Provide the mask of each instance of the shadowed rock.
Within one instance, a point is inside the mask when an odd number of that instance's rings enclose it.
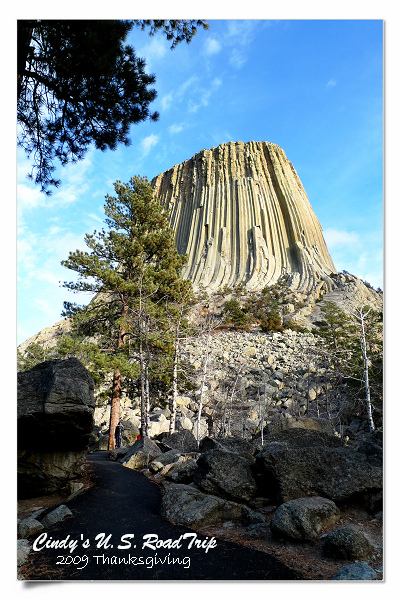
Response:
[[[18,373],[18,491],[20,499],[54,492],[62,487],[71,479],[81,474],[85,461],[87,448],[93,425],[94,401],[94,385],[90,374],[75,357],[65,360],[54,360],[41,363],[29,370]]]

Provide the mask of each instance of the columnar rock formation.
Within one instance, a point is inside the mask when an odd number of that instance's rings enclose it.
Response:
[[[152,184],[162,204],[170,210],[170,223],[176,233],[176,242],[179,253],[188,255],[189,260],[183,272],[184,277],[191,279],[195,287],[203,284],[210,292],[226,285],[230,287],[243,283],[249,291],[258,290],[277,281],[282,274],[289,275],[293,287],[306,291],[311,290],[319,278],[329,281],[329,274],[337,273],[324,241],[321,226],[313,211],[297,173],[281,148],[268,142],[230,142],[200,153],[153,179]]]

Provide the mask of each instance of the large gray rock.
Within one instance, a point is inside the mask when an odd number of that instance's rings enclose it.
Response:
[[[44,362],[37,365],[30,370],[18,373],[18,402],[17,406],[18,426],[18,448],[27,449],[61,451],[82,450],[87,448],[93,427],[93,416],[95,404],[94,393],[94,383],[89,373],[79,360],[75,358],[71,358],[64,360],[53,360]]]
[[[292,500],[280,505],[277,509],[270,525],[274,537],[302,541],[313,541],[319,537],[322,527],[335,523],[339,517],[339,510],[333,502],[325,498],[317,497],[311,497]]]
[[[349,524],[336,528],[325,537],[322,547],[322,551],[324,555],[333,558],[356,560],[365,558],[372,554],[374,547],[366,532],[360,527]]]
[[[18,538],[27,538],[38,533],[44,529],[43,524],[33,517],[29,517],[21,521],[18,525]]]
[[[248,460],[236,453],[220,448],[216,448],[201,455],[197,462],[198,467],[193,481],[203,490],[208,493],[237,501],[247,501],[257,495],[257,486],[249,464]]]
[[[197,470],[197,460],[193,458],[184,462],[173,467],[166,475],[167,478],[170,479],[176,483],[188,484],[192,482],[195,474]]]
[[[41,363],[29,370],[18,374],[18,494],[20,498],[27,498],[54,492],[61,489],[69,480],[81,475],[85,460],[86,452],[93,426],[94,401],[94,383],[88,371],[75,357],[64,360],[54,360]]]
[[[148,437],[143,437],[135,442],[129,449],[127,453],[118,460],[126,467],[138,470],[146,468],[157,457],[162,454],[162,452],[156,443]]]
[[[180,524],[191,527],[198,527],[217,523],[222,520],[231,519],[239,519],[242,515],[242,507],[234,502],[230,502],[216,496],[205,494],[196,488],[189,485],[179,484],[168,484],[162,499],[161,513],[164,517],[176,524]]]
[[[332,578],[332,580],[377,580],[377,573],[364,561],[359,561],[361,562],[356,562],[350,565],[347,565],[340,569]]]
[[[343,447],[340,439],[318,431],[301,429],[291,429],[269,437],[256,459],[257,482],[264,496],[278,503],[309,496],[322,496],[337,502],[359,498],[363,495],[372,494],[382,488],[382,468],[370,463],[365,454]]]
[[[171,434],[164,434],[160,436],[163,444],[167,447],[171,449],[178,450],[185,453],[198,451],[198,445],[197,441],[192,432],[185,430],[177,431]]]
[[[254,462],[253,458],[248,459],[261,450],[261,444],[259,440],[251,441],[240,438],[233,437],[223,438],[212,438],[207,436],[201,440],[199,447],[201,452],[204,453],[210,450],[222,448],[236,453],[249,460],[250,463]]]
[[[140,429],[132,420],[128,419],[123,421],[124,429],[122,437],[122,444],[125,446],[132,445],[136,441],[139,434],[140,434]]]
[[[50,452],[23,450],[18,450],[17,456],[18,460],[18,494],[19,498],[27,498],[40,496],[53,493],[64,487],[69,481],[82,475],[86,461],[86,450],[69,452],[63,451]]]
[[[65,505],[60,505],[45,516],[41,521],[43,526],[47,528],[51,526],[64,520],[73,515],[69,508]]]
[[[30,543],[27,539],[19,539],[17,542],[17,565],[18,567],[23,565],[26,561],[32,547]]]

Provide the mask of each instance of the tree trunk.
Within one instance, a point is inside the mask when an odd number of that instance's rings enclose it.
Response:
[[[364,381],[366,396],[366,404],[368,420],[370,431],[374,431],[375,427],[372,415],[372,406],[370,396],[369,376],[368,369],[368,360],[365,335],[364,316],[362,310],[359,311],[360,316],[360,320],[362,335],[363,360],[364,362]]]
[[[108,450],[112,450],[115,449],[115,429],[120,419],[120,404],[122,389],[122,376],[119,368],[117,366],[114,371],[112,392],[112,396],[110,416]],[[117,351],[122,347],[125,330],[120,326],[119,328],[117,346]],[[128,310],[128,306],[124,303],[121,313],[121,318],[126,317]]]
[[[121,374],[119,368],[116,368],[114,372],[113,381],[112,396],[110,416],[108,450],[112,450],[115,449],[115,429],[119,421],[120,417],[120,403],[122,384],[122,379]]]
[[[141,436],[147,436],[148,432],[147,427],[147,416],[146,418],[147,410],[146,398],[145,385],[144,362],[143,355],[143,344],[141,332],[140,331],[139,338],[139,364],[140,368],[141,402]]]
[[[170,422],[169,433],[171,434],[175,432],[176,414],[177,406],[178,386],[177,382],[178,376],[178,353],[179,341],[177,336],[175,340],[175,345],[173,363],[173,371],[172,392],[172,396],[170,404],[170,411],[171,413],[170,418]]]
[[[197,441],[199,444],[200,438],[200,422],[202,410],[204,392],[205,382],[207,374],[207,369],[210,351],[209,350],[209,346],[210,332],[208,332],[207,339],[206,351],[206,355],[204,364],[203,369],[203,374],[200,395],[198,405],[199,405],[197,423]]]

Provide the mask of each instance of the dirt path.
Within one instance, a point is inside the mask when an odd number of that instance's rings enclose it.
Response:
[[[30,553],[32,558],[28,570],[30,580],[267,580],[289,580],[302,579],[301,575],[267,554],[196,533],[188,528],[171,524],[159,515],[160,495],[158,487],[143,475],[108,459],[106,452],[97,452],[87,457],[98,480],[95,486],[67,504],[74,516],[44,531],[46,537],[40,544],[64,540],[65,548],[44,548]],[[97,547],[101,538],[108,539],[108,547]],[[68,545],[75,541],[77,546],[71,553]],[[162,539],[167,547],[157,547]],[[38,544],[39,535],[34,537]],[[81,547],[87,541],[88,547]],[[121,537],[134,534],[134,537]],[[194,547],[200,543],[203,547]]]

